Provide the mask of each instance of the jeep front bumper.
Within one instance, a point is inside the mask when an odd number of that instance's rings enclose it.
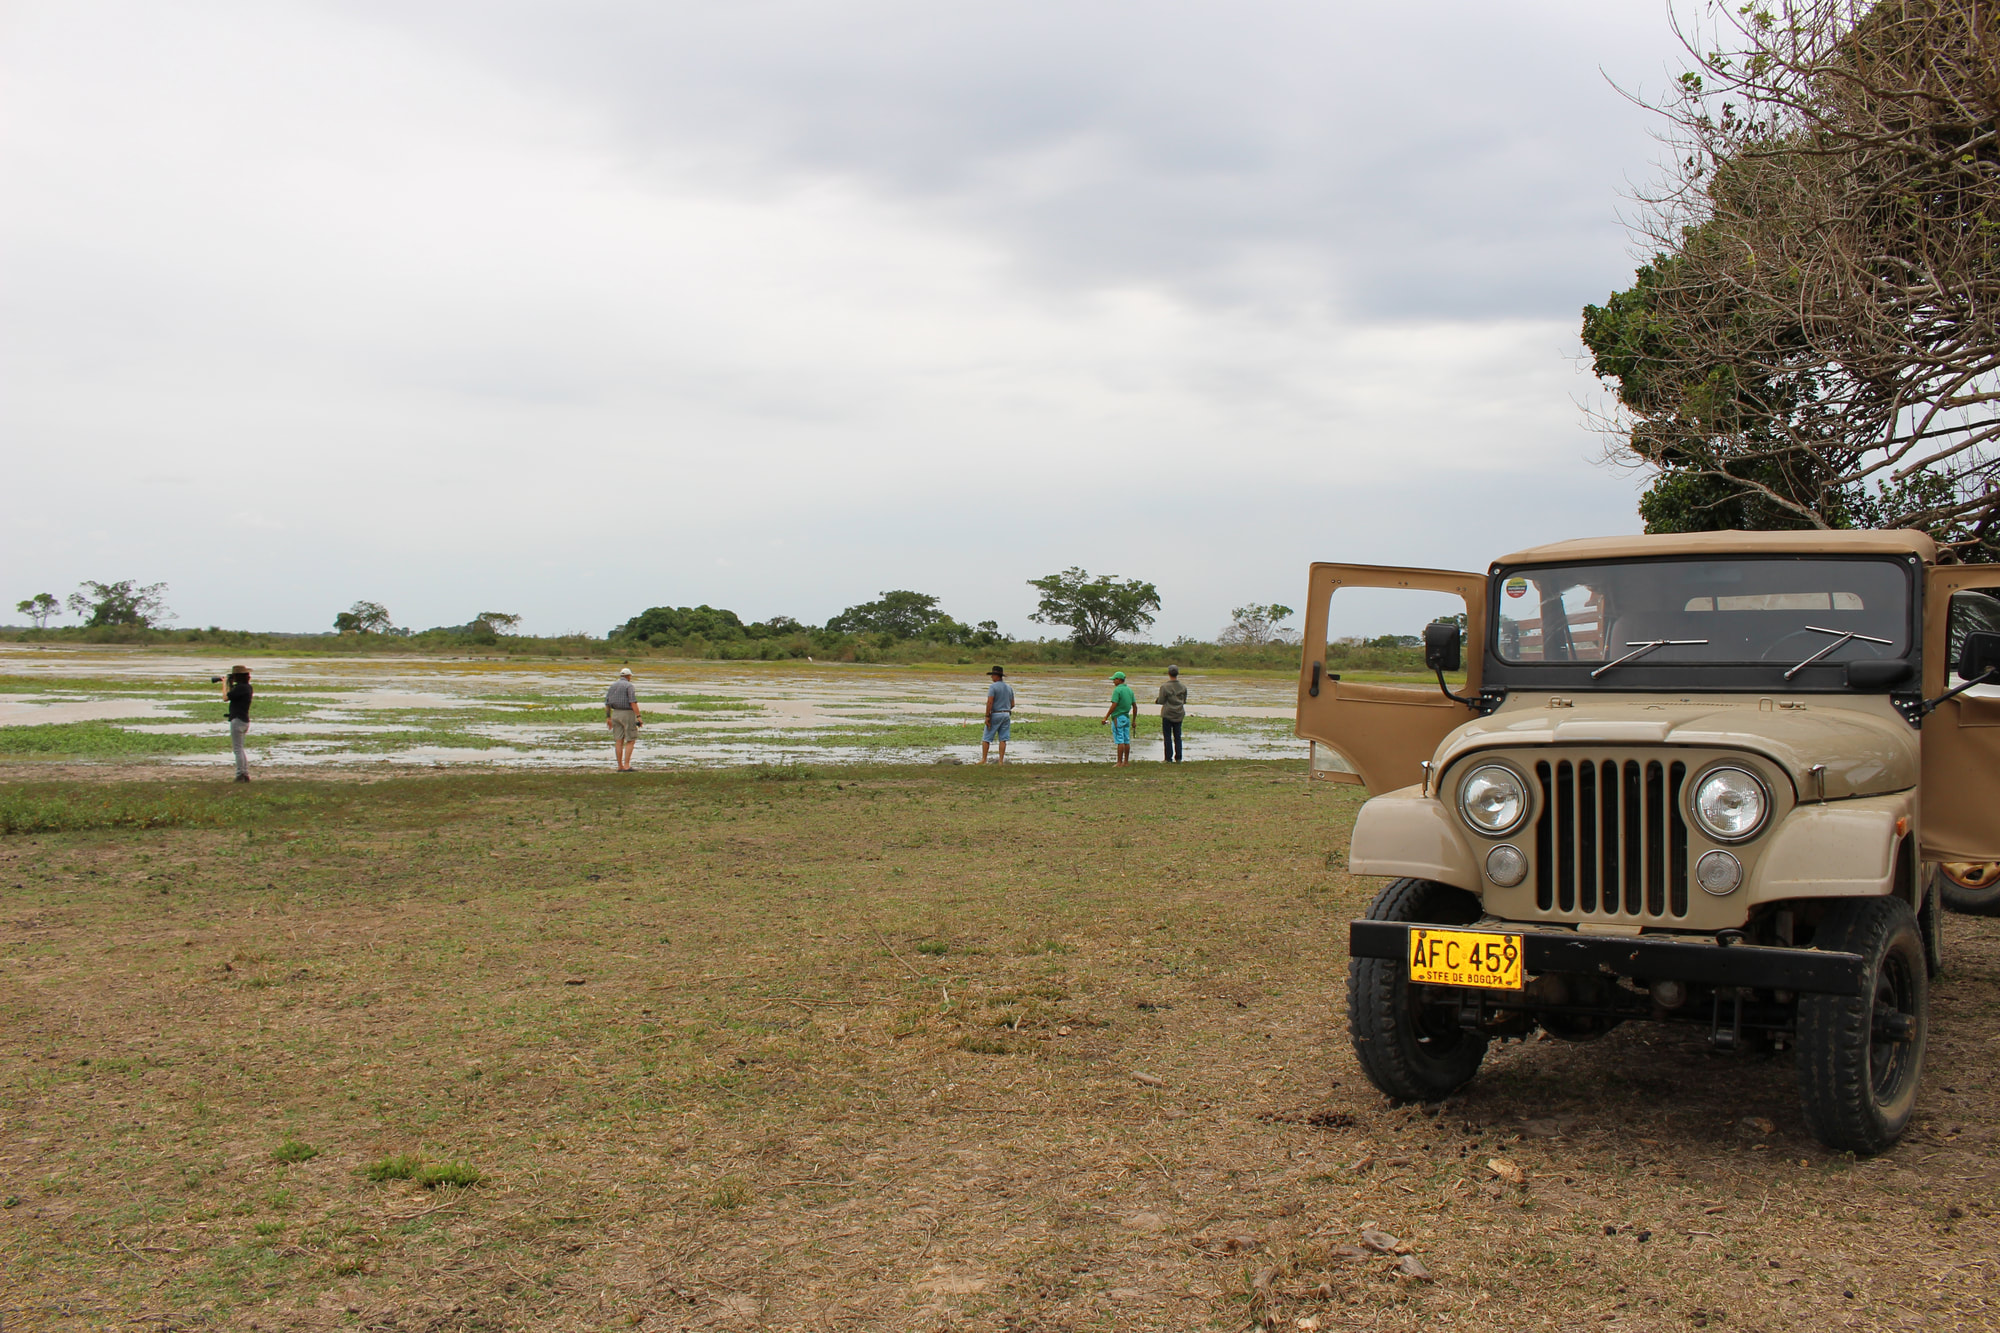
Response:
[[[1649,936],[1598,936],[1564,931],[1526,930],[1494,922],[1474,925],[1434,925],[1429,929],[1491,931],[1518,936],[1523,950],[1523,971],[1530,975],[1553,973],[1612,975],[1645,983],[1671,979],[1704,986],[1749,988],[1860,997],[1869,994],[1866,962],[1860,955],[1811,949],[1719,944]],[[1407,963],[1410,957],[1409,931],[1424,924],[1362,919],[1350,922],[1350,956]],[[1506,992],[1487,991],[1489,1000],[1504,1006]]]

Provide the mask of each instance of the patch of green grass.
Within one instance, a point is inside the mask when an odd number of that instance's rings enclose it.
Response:
[[[747,1184],[737,1177],[726,1177],[714,1186],[707,1196],[705,1202],[709,1208],[719,1211],[733,1211],[750,1202],[752,1194]]]
[[[852,731],[817,731],[801,738],[800,744],[898,749],[977,744],[984,733],[980,722],[889,724]],[[1064,716],[1025,718],[1017,716],[1011,726],[1012,741],[1036,741],[1102,739],[1109,743],[1110,727],[1092,716]],[[1289,735],[1292,724],[1277,720],[1188,718],[1184,731],[1189,735],[1212,734]],[[1158,737],[1158,719],[1141,715],[1134,735]]]
[[[422,1168],[422,1158],[419,1154],[407,1153],[389,1156],[364,1167],[361,1172],[368,1180],[376,1182],[413,1179]]]
[[[432,1166],[421,1167],[412,1178],[425,1189],[432,1190],[445,1186],[456,1187],[470,1187],[483,1181],[483,1175],[467,1162],[455,1161]]]
[[[159,755],[227,751],[229,742],[219,723],[216,735],[159,734],[136,731],[109,721],[97,721],[0,727],[0,755],[104,757]]]
[[[42,783],[0,787],[0,835],[49,834],[108,829],[202,828],[254,822],[287,812],[320,806],[340,794],[301,787],[239,787],[221,781],[176,789],[157,783],[83,785]]]
[[[271,1155],[273,1160],[290,1164],[302,1163],[320,1155],[319,1149],[288,1134]]]
[[[949,952],[949,946],[945,941],[931,940],[917,942],[915,949],[917,953],[934,956],[942,956]]]
[[[149,797],[121,792],[74,789],[60,794],[40,794],[14,790],[0,791],[0,835],[65,832],[109,828],[150,828],[215,825],[227,822],[230,812],[224,807],[180,793]]]
[[[752,780],[763,782],[782,782],[812,780],[826,776],[822,772],[804,764],[792,763],[748,765],[745,770]]]

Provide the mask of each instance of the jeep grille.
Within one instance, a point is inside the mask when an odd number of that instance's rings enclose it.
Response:
[[[1533,767],[1542,797],[1535,827],[1536,906],[1543,912],[1598,914],[1636,919],[1686,918],[1689,910],[1688,833],[1679,798],[1688,770],[1683,761],[1584,758],[1537,761]]]

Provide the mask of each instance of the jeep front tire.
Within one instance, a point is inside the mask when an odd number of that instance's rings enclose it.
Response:
[[[1898,897],[1834,900],[1816,929],[1811,945],[1821,950],[1860,954],[1865,964],[1864,996],[1808,994],[1798,1005],[1798,1066],[1806,1123],[1818,1140],[1833,1150],[1874,1155],[1893,1145],[1905,1130],[1914,1107],[1927,1039],[1928,983],[1924,944],[1915,913]]]
[[[1419,990],[1408,982],[1404,960],[1350,959],[1348,983],[1349,1034],[1364,1072],[1376,1088],[1398,1102],[1429,1102],[1443,1099],[1475,1077],[1489,1043],[1486,1034],[1462,1029],[1454,1019],[1441,1019],[1419,1003]],[[1469,892],[1432,881],[1405,878],[1392,881],[1380,892],[1369,909],[1368,920],[1467,926],[1480,918],[1480,901]]]

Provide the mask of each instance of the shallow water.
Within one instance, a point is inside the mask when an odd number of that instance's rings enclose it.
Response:
[[[164,655],[133,650],[0,645],[0,673],[40,692],[0,694],[0,726],[111,719],[140,734],[217,736],[217,752],[174,755],[162,762],[202,767],[229,763],[225,726],[200,715],[221,693],[208,679],[239,660],[250,668],[264,700],[305,706],[298,716],[254,718],[249,742],[255,761],[264,765],[603,766],[610,760],[608,735],[597,716],[550,718],[548,709],[597,709],[615,672],[603,664],[408,657],[349,660]],[[649,661],[634,674],[645,719],[634,762],[649,767],[775,763],[976,762],[987,679],[979,671],[829,663],[734,663]],[[1189,672],[1190,717],[1224,729],[1188,735],[1188,759],[1305,757],[1305,745],[1290,734],[1296,688],[1291,680]],[[1013,677],[1017,722],[1101,717],[1112,686],[1101,670],[1026,670]],[[1009,745],[1009,758],[1025,762],[1108,762],[1113,752],[1108,726],[1095,736],[1025,737]],[[1132,751],[1141,761],[1158,758],[1159,741],[1153,693],[1164,674],[1134,676],[1142,718]],[[915,725],[928,729],[921,743],[896,732]]]

